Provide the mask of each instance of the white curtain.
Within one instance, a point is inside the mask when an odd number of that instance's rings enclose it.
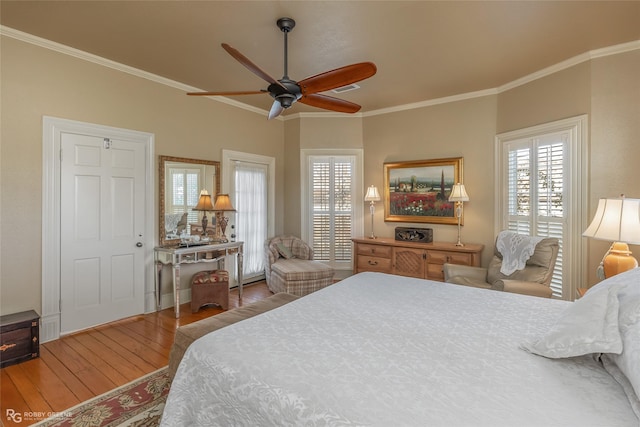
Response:
[[[235,189],[234,193],[236,213],[236,239],[244,242],[244,258],[243,273],[245,281],[264,274],[263,245],[267,237],[267,219],[268,212],[267,208],[268,170],[266,165],[243,162],[235,162]]]

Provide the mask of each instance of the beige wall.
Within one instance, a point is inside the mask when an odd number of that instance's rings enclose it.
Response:
[[[300,150],[305,149],[325,149],[329,148],[342,149],[357,149],[363,147],[362,118],[350,116],[332,117],[334,118],[309,117],[290,119],[285,122],[285,178],[284,193],[286,220],[283,231],[287,234],[301,236],[301,190],[300,183],[301,163]]]
[[[368,117],[364,119],[364,175],[365,185],[375,185],[382,190],[384,181],[383,164],[387,162],[463,157],[463,180],[471,201],[464,204],[464,225],[462,229],[462,241],[491,245],[493,241],[493,166],[494,160],[493,151],[496,117],[496,96],[478,98],[389,114]],[[384,222],[384,210],[379,202],[374,218],[374,228],[377,236],[392,237],[396,226],[408,226],[429,227],[433,229],[434,240],[455,242],[457,238],[457,226],[438,224],[411,224],[395,222]],[[483,264],[488,264],[490,249],[483,252]],[[365,221],[365,235],[370,233],[369,224]]]
[[[300,234],[300,148],[364,148],[364,186],[372,184],[383,187],[383,162],[450,157],[464,157],[464,182],[471,199],[465,206],[465,222],[461,240],[486,244],[482,263],[487,263],[494,242],[493,209],[494,138],[497,133],[586,113],[590,116],[590,167],[589,218],[595,210],[597,199],[624,192],[630,197],[640,197],[640,169],[636,165],[640,150],[640,51],[599,58],[496,95],[388,114],[345,118],[327,118],[307,117],[283,121],[268,121],[261,115],[202,98],[189,98],[180,91],[146,80],[2,36],[0,166],[0,312],[7,313],[30,309],[41,310],[41,271],[42,115],[51,116],[154,133],[155,137],[155,154],[219,160],[223,148],[276,157],[276,233]],[[607,245],[590,241],[589,267],[590,283],[596,282],[593,273]],[[379,203],[375,220],[376,234],[391,237],[395,227],[407,224],[383,222],[383,210]],[[456,226],[432,224],[435,240],[456,241]]]
[[[300,236],[301,225],[300,174],[300,151],[301,147],[300,122],[299,118],[285,121],[285,139],[284,170],[284,186],[277,191],[277,196],[283,200],[286,220],[283,227],[283,233]]]
[[[498,99],[497,133],[501,133],[588,113],[590,109],[590,63],[583,63],[578,65],[499,94]]]
[[[589,114],[588,211],[585,216],[585,228],[591,220],[599,198],[614,197],[624,192],[627,197],[640,198],[640,171],[636,164],[640,156],[640,50],[604,57],[583,63],[503,93],[498,96],[498,110],[497,133],[503,132],[583,114]],[[610,243],[606,242],[588,240],[587,285],[592,285],[598,281],[595,271]],[[640,247],[631,246],[631,250],[640,256]]]
[[[155,156],[168,155],[220,161],[222,148],[276,157],[276,163],[282,165],[284,126],[283,121],[267,121],[264,116],[207,99],[187,97],[182,91],[6,37],[2,37],[1,109],[2,113],[0,183],[1,229],[0,312],[9,313],[32,309],[41,312],[41,246],[42,136],[42,116],[50,116],[153,133],[155,137]],[[276,204],[276,217],[283,218],[282,202]],[[157,222],[155,212],[151,217]]]
[[[591,80],[591,132],[589,182],[590,187],[589,200],[589,220],[596,209],[599,198],[616,197],[623,194],[631,198],[640,198],[640,168],[638,164],[640,157],[640,49],[628,53],[596,59],[592,61]],[[596,283],[595,269],[609,246],[608,242],[589,240],[589,283]],[[636,258],[640,259],[640,245],[629,246]]]

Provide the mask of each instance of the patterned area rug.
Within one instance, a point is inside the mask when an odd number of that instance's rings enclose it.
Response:
[[[34,425],[40,427],[63,426],[78,427],[154,427],[159,425],[161,416],[163,411],[170,384],[167,367],[165,367],[125,385],[62,412],[57,416],[43,421]]]

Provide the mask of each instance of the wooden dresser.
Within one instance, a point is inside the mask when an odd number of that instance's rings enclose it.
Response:
[[[480,266],[481,255],[484,245],[478,244],[466,244],[462,246],[457,246],[453,243],[441,242],[421,243],[397,241],[391,238],[357,238],[352,240],[354,244],[354,274],[366,271],[380,272],[404,276],[423,278],[439,281],[444,281],[443,264],[448,263],[475,266]]]

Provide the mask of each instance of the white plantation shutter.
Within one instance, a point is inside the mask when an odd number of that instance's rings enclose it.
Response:
[[[354,221],[354,208],[353,204],[355,192],[353,175],[355,171],[355,156],[309,156],[309,184],[310,188],[311,220],[310,244],[314,251],[314,259],[331,263],[351,262],[352,258],[351,240]]]
[[[170,168],[169,173],[172,191],[164,197],[169,197],[167,213],[180,214],[188,211],[188,223],[197,223],[199,218],[199,211],[193,211],[192,208],[197,205],[201,188],[201,169],[179,168]]]
[[[560,248],[551,283],[554,298],[573,299],[568,271],[576,271],[575,266],[579,264],[577,256],[573,254],[572,269],[564,263],[567,256],[566,249],[579,247],[580,237],[579,205],[575,194],[581,194],[581,185],[576,178],[579,168],[578,135],[577,124],[567,125],[551,125],[538,131],[526,130],[513,132],[513,134],[523,133],[527,136],[519,138],[498,137],[503,169],[497,184],[503,199],[499,204],[506,211],[497,213],[502,220],[499,229],[506,229],[522,234],[543,237],[554,237],[559,239]],[[569,246],[565,243],[569,240],[573,240]],[[554,126],[562,129],[554,130]]]
[[[565,176],[563,170],[566,145],[561,134],[554,134],[539,138],[532,138],[511,142],[505,145],[508,162],[507,168],[508,184],[508,220],[506,228],[517,233],[541,237],[555,237],[559,239],[560,249],[551,284],[554,296],[562,298],[562,243],[564,235],[564,226],[565,198],[563,193]]]

